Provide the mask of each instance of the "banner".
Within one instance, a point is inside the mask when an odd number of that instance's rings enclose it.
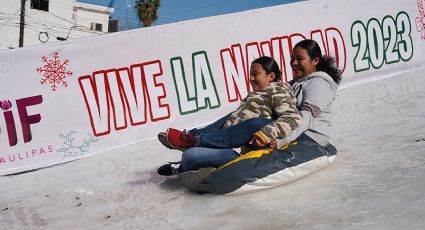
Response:
[[[0,52],[0,174],[4,175],[66,162],[152,138],[168,127],[189,128],[209,123],[235,109],[250,89],[249,80],[249,66],[254,59],[262,55],[272,56],[280,65],[283,72],[283,81],[292,80],[292,71],[289,64],[293,45],[305,38],[314,39],[319,43],[324,54],[335,57],[338,65],[343,71],[343,87],[363,81],[379,78],[393,72],[420,68],[425,50],[425,34],[423,0],[401,0],[389,3],[384,0],[333,1],[315,0],[189,21],[134,30],[60,43],[4,51]]]

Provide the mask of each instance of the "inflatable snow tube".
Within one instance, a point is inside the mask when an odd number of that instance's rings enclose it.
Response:
[[[231,195],[242,194],[285,184],[315,172],[325,167],[333,162],[337,153],[336,148],[329,143],[325,148],[312,141],[306,141],[304,140],[292,143],[280,149],[270,150],[260,150],[252,151],[227,163],[211,173],[200,183],[195,187],[194,191],[200,193],[222,194]]]

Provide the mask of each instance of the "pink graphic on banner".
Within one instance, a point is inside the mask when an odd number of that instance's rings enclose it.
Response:
[[[10,100],[2,100],[4,101],[0,101],[0,108],[5,111],[3,112],[4,118],[6,122],[6,126],[9,139],[9,145],[12,146],[16,145],[17,141],[17,137],[14,119],[13,116],[12,111],[9,110],[12,108],[12,104]],[[0,131],[1,133],[1,128]]]
[[[10,109],[11,109],[12,105],[11,101],[9,100],[2,100],[4,101],[0,101],[0,108],[5,111],[6,111]]]
[[[12,105],[10,101],[11,100],[2,100],[4,101],[0,101],[0,108],[5,111],[9,111],[7,110],[11,109]],[[0,128],[0,134],[1,132],[1,126]]]
[[[33,106],[37,105],[42,103],[43,99],[41,95],[36,95],[38,96],[33,96],[24,98],[16,99],[16,106],[18,113],[23,135],[24,143],[30,142],[32,140],[31,125],[38,124],[41,120],[41,114],[29,114],[27,108]],[[10,100],[4,100],[0,102],[0,108],[4,110],[3,114],[7,130],[8,137],[10,146],[14,146],[18,143],[16,126],[13,111],[11,110],[12,104]]]
[[[418,32],[421,32],[421,39],[424,39],[425,41],[425,14],[423,6],[423,0],[417,0],[417,2],[419,13],[420,14],[418,18],[417,16],[415,21],[416,23],[416,28]]]
[[[44,56],[42,57],[42,61],[46,64],[42,67],[37,67],[37,72],[42,73],[44,75],[40,82],[43,85],[47,83],[49,83],[51,87],[52,91],[56,91],[58,85],[63,85],[61,86],[67,87],[68,83],[65,80],[66,77],[71,77],[73,73],[70,71],[66,69],[68,64],[69,64],[69,59],[65,59],[62,63],[59,57],[59,52],[55,51],[52,59],[49,60],[48,57]]]

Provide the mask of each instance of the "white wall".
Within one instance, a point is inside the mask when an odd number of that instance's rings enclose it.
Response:
[[[113,11],[113,9],[111,8],[96,6],[91,4],[79,3],[75,3],[75,8],[74,6],[75,14],[75,22],[77,25],[81,25],[87,27],[87,28],[91,28],[91,23],[97,23],[102,24],[102,31],[104,32],[108,32],[109,16]]]
[[[1,19],[0,24],[1,25],[0,30],[0,49],[8,49],[8,47],[18,47],[19,31],[19,27],[20,5],[20,1],[12,0],[3,0],[0,6],[0,10],[1,14],[0,15]]]
[[[46,43],[59,42],[56,37],[61,37],[65,38],[69,35],[68,40],[105,34],[108,28],[109,13],[114,10],[105,7],[88,4],[82,5],[87,9],[95,9],[97,11],[85,13],[80,9],[82,19],[75,18],[74,11],[74,6],[80,4],[72,0],[49,0],[49,12],[33,9],[30,8],[30,0],[26,0],[25,23],[24,46],[43,45],[42,39]],[[19,47],[20,4],[20,0],[2,0],[0,7],[1,16],[0,27],[0,50]],[[89,18],[93,18],[93,21],[104,25],[105,30],[101,32],[90,30]]]

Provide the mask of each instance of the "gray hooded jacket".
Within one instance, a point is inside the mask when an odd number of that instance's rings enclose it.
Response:
[[[318,71],[308,75],[305,77],[293,80],[290,83],[292,88],[297,99],[297,107],[300,111],[303,117],[302,125],[296,129],[286,138],[277,140],[277,147],[279,148],[293,141],[303,133],[307,135],[319,144],[323,146],[327,145],[329,142],[329,138],[331,126],[331,113],[333,101],[335,100],[338,84],[334,82],[332,78],[325,72]]]

